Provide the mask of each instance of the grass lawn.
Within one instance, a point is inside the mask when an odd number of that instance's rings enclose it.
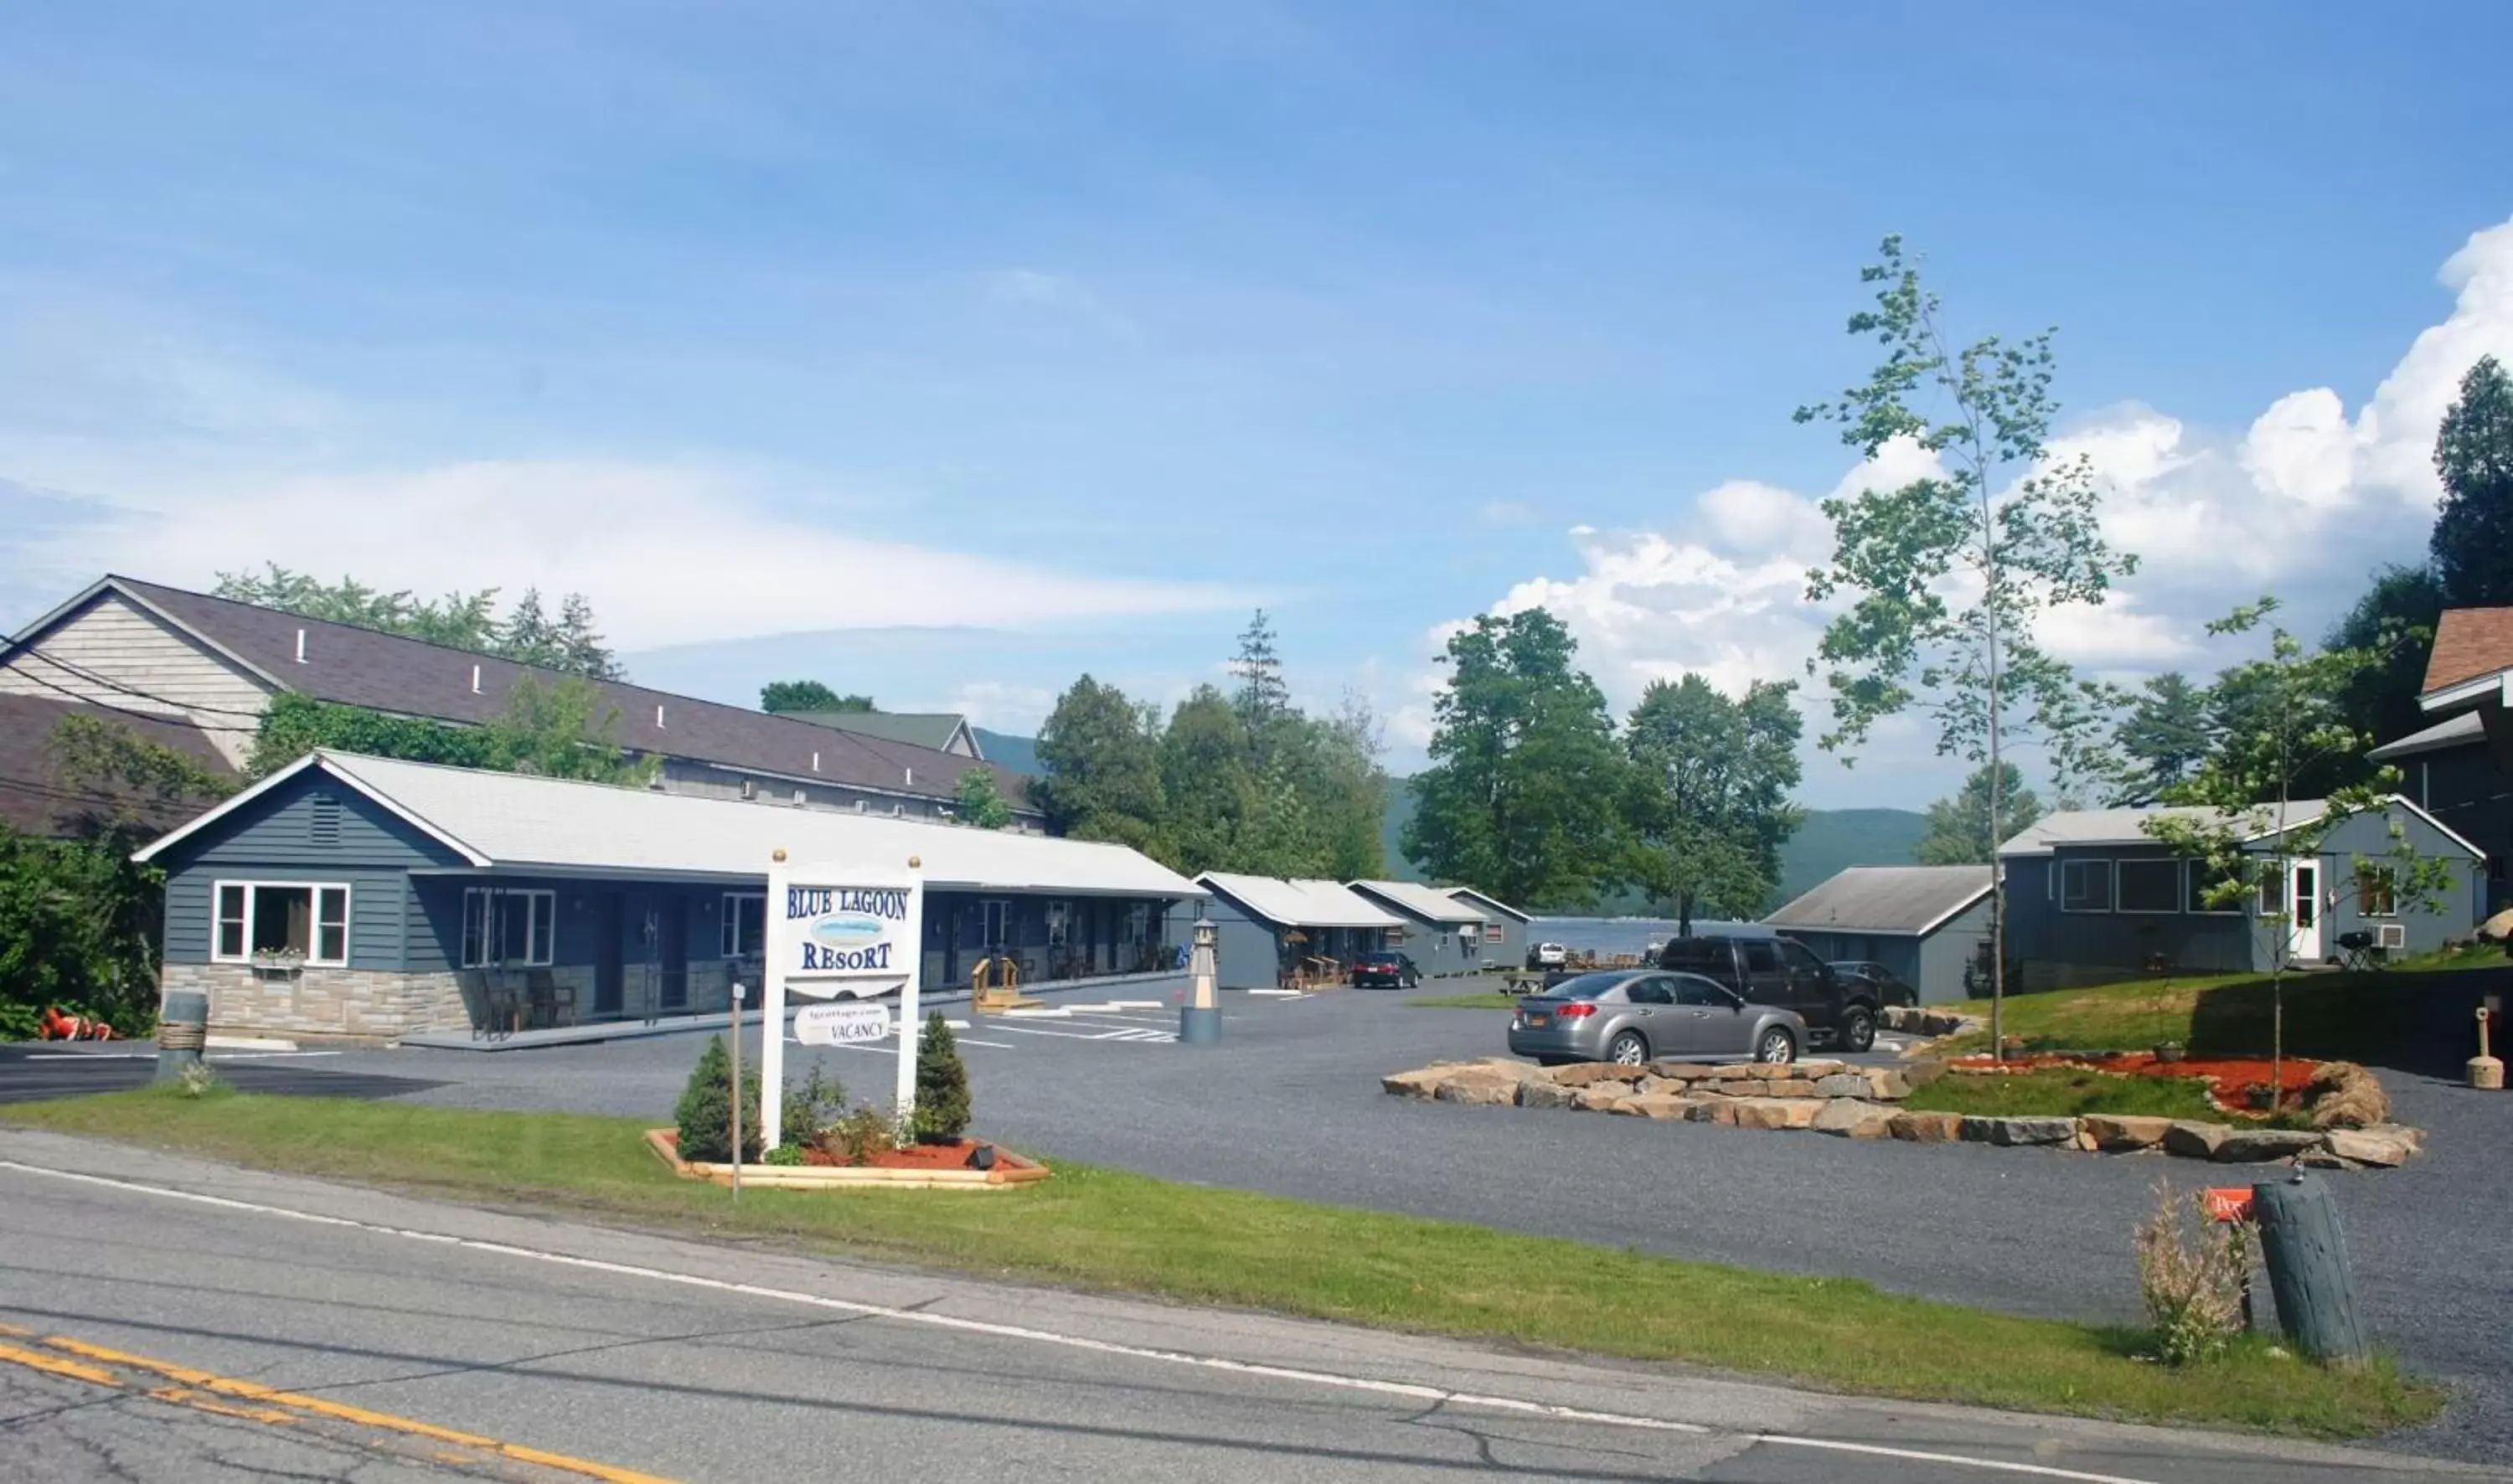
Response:
[[[715,1186],[674,1179],[641,1143],[639,1121],[579,1115],[486,1113],[362,1102],[218,1094],[194,1101],[154,1089],[0,1108],[0,1122],[107,1137],[290,1173],[355,1181],[469,1202],[533,1205],[622,1224],[721,1237],[769,1238],[807,1250],[1422,1332],[1731,1369],[1847,1391],[2171,1423],[2224,1425],[2333,1437],[2368,1435],[2433,1416],[2443,1396],[2380,1362],[2358,1371],[2327,1370],[2247,1344],[2221,1361],[2178,1371],[2134,1358],[2145,1344],[2139,1332],[2003,1315],[1884,1293],[1866,1282],[1763,1273],[1446,1222],[1326,1206],[1057,1161],[1055,1180],[1000,1194],[745,1192],[737,1206]],[[2118,1232],[2088,1235],[2128,1243],[2130,1211]]]
[[[1913,1091],[1903,1106],[1915,1110],[1941,1111],[1980,1116],[2077,1115],[2088,1113],[2143,1114],[2203,1121],[2224,1121],[2226,1115],[2210,1105],[2202,1084],[2195,1079],[2139,1077],[2069,1068],[2049,1068],[2028,1073],[1989,1075],[1948,1074]]]
[[[1513,1009],[1525,997],[1501,993],[1480,993],[1409,998],[1405,1002],[1409,1007],[1450,1009]]]

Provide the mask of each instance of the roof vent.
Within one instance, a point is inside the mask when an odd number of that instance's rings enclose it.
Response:
[[[820,754],[816,751],[811,754],[811,770],[817,773],[820,770]]]
[[[482,694],[482,666],[475,664],[471,667],[470,689],[473,694]]]
[[[914,775],[912,766],[904,767],[904,782],[906,786],[914,786]]]
[[[296,632],[295,662],[301,664],[307,662],[307,644],[306,631],[300,626]]]
[[[658,702],[655,711],[655,725],[657,729],[663,729],[665,725],[664,713],[664,706]]]

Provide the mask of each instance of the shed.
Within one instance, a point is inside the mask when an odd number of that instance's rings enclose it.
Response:
[[[1876,961],[1916,990],[1923,1003],[1966,998],[1965,970],[1988,937],[1991,918],[1992,873],[1987,865],[1923,866],[1850,867],[1770,915],[1766,922],[1829,961]]]
[[[1476,972],[1490,966],[1505,966],[1482,954],[1489,910],[1452,896],[1445,889],[1417,882],[1383,880],[1356,880],[1345,884],[1368,900],[1403,920],[1401,946],[1425,975]]]
[[[1177,975],[1163,926],[1173,903],[1204,896],[1204,889],[1126,846],[319,752],[274,774],[136,853],[166,868],[164,985],[209,992],[213,1026],[368,1036],[486,1027],[510,996],[550,1024],[655,1018],[725,1008],[732,981],[756,982],[764,927],[766,868],[778,848],[797,862],[920,862],[926,885],[923,973],[937,991],[967,983],[979,958],[998,952],[1021,962],[1023,983]]]
[[[1217,983],[1223,988],[1271,988],[1303,976],[1338,977],[1359,954],[1384,946],[1391,932],[1403,929],[1402,920],[1331,879],[1287,879],[1209,871],[1195,879],[1212,893],[1206,914],[1217,925]]]

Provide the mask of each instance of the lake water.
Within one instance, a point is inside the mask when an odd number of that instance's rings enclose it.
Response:
[[[1679,925],[1675,919],[1621,918],[1536,917],[1527,928],[1528,943],[1556,942],[1573,951],[1586,951],[1602,956],[1642,953],[1653,939],[1662,940],[1676,935]],[[1739,929],[1769,931],[1752,924],[1695,918],[1694,924],[1695,932]]]

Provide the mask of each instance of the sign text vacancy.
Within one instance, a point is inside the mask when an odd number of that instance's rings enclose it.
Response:
[[[865,862],[772,863],[769,868],[765,934],[760,1128],[765,1146],[775,1148],[781,1138],[783,1047],[789,1037],[807,1044],[849,1044],[877,1039],[895,1028],[898,1040],[895,1113],[903,1123],[911,1113],[918,1042],[924,912],[921,862],[912,857],[888,867]],[[790,1034],[785,1030],[788,990],[817,1000],[856,998],[858,1003],[812,1005],[796,1012]],[[859,1001],[898,995],[896,1016],[886,1005]]]

